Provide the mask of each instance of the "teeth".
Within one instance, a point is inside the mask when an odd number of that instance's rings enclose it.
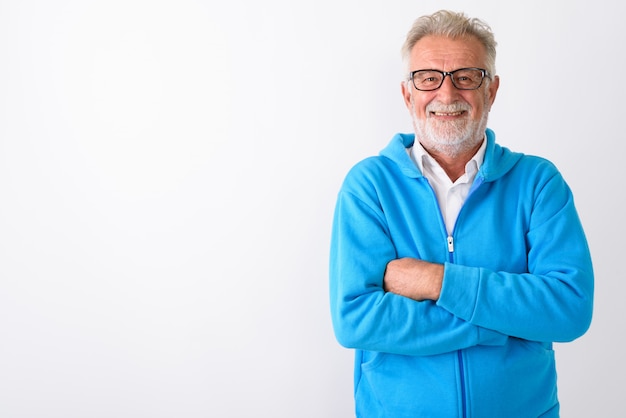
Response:
[[[435,110],[434,114],[437,116],[458,116],[462,114],[462,111],[452,112],[436,112]]]

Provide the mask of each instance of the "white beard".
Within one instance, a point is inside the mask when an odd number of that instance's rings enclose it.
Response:
[[[443,121],[428,117],[424,119],[418,119],[415,110],[415,106],[413,103],[412,108],[412,118],[417,140],[423,145],[426,150],[432,151],[446,155],[453,158],[478,146],[483,140],[488,119],[488,110],[484,111],[480,120],[460,119],[452,121]],[[445,105],[435,102],[429,104],[426,108],[427,114],[434,110],[448,112],[464,111],[468,112],[471,110],[470,106],[464,103],[457,103],[450,105]]]

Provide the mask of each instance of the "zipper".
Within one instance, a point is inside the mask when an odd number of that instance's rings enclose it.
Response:
[[[462,350],[458,349],[457,352],[457,357],[459,366],[461,398],[462,418],[467,418],[468,414],[467,407],[467,393],[463,355]],[[447,235],[448,259],[450,263],[454,263],[454,252],[455,250],[453,234],[456,229],[456,222],[453,228],[453,232]],[[461,208],[462,211],[470,197],[474,192],[484,181],[484,177],[478,173]],[[444,223],[444,230],[445,228],[445,221]],[[460,217],[461,212],[458,215]]]
[[[453,262],[454,244],[454,240],[453,236],[449,235],[447,238],[448,254],[449,262],[451,263]]]
[[[462,356],[462,351],[458,349],[457,354],[459,366],[461,393],[461,397],[462,417],[465,418],[467,417],[466,394],[465,379],[464,364]]]
[[[457,350],[457,357],[459,366],[460,382],[461,399],[462,417],[465,418],[467,417],[466,393],[465,378],[464,363],[462,355],[462,350]],[[447,235],[448,258],[450,263],[454,263],[454,239],[452,235]]]
[[[447,229],[445,224],[445,220],[441,209],[438,204],[435,191],[429,181],[425,178],[424,178],[431,190],[436,204],[439,209],[440,217],[444,232],[446,233],[446,238],[448,253],[448,260],[450,263],[454,263],[454,240],[453,233],[456,228],[456,224],[453,228],[452,233],[447,233]],[[462,354],[462,350],[458,349],[457,352],[457,357],[459,366],[460,382],[461,400],[462,418],[467,418],[467,405],[466,394],[467,390],[465,380],[465,376],[464,363]],[[477,176],[465,200],[464,206],[467,201],[476,189],[482,184],[483,178]]]

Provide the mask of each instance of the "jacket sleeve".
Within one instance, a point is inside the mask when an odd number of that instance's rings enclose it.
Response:
[[[584,334],[590,325],[592,316],[594,280],[590,252],[574,203],[571,191],[559,173],[554,169],[551,176],[537,188],[525,240],[527,248],[528,272],[514,273],[449,263],[445,265],[442,292],[437,304],[455,316],[477,326],[484,327],[514,337],[543,342],[568,342]]]
[[[336,337],[340,344],[350,348],[408,355],[434,355],[480,344],[491,345],[503,345],[507,337],[501,333],[473,324],[430,301],[419,302],[382,290],[385,267],[390,260],[397,258],[396,250],[387,230],[384,214],[374,201],[365,202],[351,192],[341,191],[336,206],[332,233],[330,265],[330,292],[331,314]]]

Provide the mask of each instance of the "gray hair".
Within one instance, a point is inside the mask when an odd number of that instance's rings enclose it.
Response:
[[[412,49],[417,42],[424,37],[431,35],[440,36],[444,36],[452,38],[461,38],[474,37],[483,45],[486,51],[486,69],[492,78],[495,74],[496,46],[497,44],[492,31],[488,24],[477,18],[470,18],[460,12],[454,12],[446,10],[441,10],[430,15],[426,15],[418,18],[414,23],[407,35],[406,40],[401,51],[405,74],[408,76],[410,56]]]

